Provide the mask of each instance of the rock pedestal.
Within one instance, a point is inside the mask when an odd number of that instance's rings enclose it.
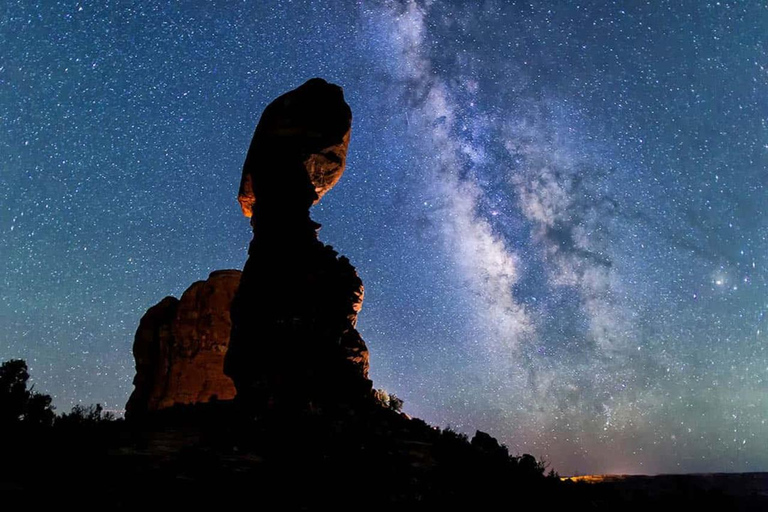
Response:
[[[314,79],[273,101],[265,110],[258,124],[245,161],[238,199],[245,215],[250,216],[254,234],[240,284],[232,304],[232,333],[224,371],[235,382],[238,400],[259,409],[296,408],[333,403],[347,403],[370,398],[372,385],[368,377],[368,349],[354,327],[363,299],[363,285],[349,261],[318,240],[317,231],[320,226],[311,220],[308,209],[338,181],[344,170],[351,125],[351,112],[344,100],[341,88],[319,79]]]

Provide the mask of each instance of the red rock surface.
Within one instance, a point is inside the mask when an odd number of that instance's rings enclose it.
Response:
[[[223,400],[235,397],[235,388],[230,378],[223,373],[223,362],[229,343],[231,326],[230,317],[230,307],[242,273],[238,270],[221,270],[211,273],[206,281],[195,282],[183,294],[180,300],[173,297],[167,297],[147,311],[141,320],[135,338],[133,350],[136,363],[135,389],[126,406],[127,414],[132,415],[162,409],[178,404],[207,402],[213,397]]]

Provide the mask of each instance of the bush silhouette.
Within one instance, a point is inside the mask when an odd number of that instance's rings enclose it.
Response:
[[[519,467],[524,474],[533,475],[543,475],[547,465],[545,462],[536,460],[535,457],[529,454],[524,454],[519,458],[518,463]]]
[[[92,426],[116,420],[114,414],[110,412],[104,412],[103,407],[98,403],[94,405],[84,406],[80,404],[74,406],[69,414],[65,413],[55,420],[57,427],[73,427]]]
[[[398,413],[402,411],[402,408],[404,404],[404,401],[398,397],[393,393],[389,395],[389,408],[394,411]]]
[[[52,400],[49,395],[34,392],[32,388],[27,389],[27,382],[29,378],[27,363],[21,359],[13,359],[0,364],[0,425],[11,425],[24,423],[29,425],[46,426],[52,425],[54,418]]]
[[[54,406],[52,406],[52,399],[49,395],[33,392],[29,397],[24,416],[24,423],[32,425],[47,427],[52,425],[55,419]]]
[[[383,407],[398,413],[402,412],[404,401],[398,397],[393,393],[389,393],[385,390],[381,389],[375,389],[374,396],[377,402]]]

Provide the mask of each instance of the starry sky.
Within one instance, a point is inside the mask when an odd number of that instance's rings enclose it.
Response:
[[[471,434],[481,428],[507,444],[513,454],[530,452],[563,474],[768,470],[768,94],[768,6],[763,2],[732,1],[564,2],[407,0],[401,1],[196,1],[184,2],[7,0],[0,11],[0,359],[26,358],[37,390],[51,393],[60,413],[81,402],[120,411],[133,387],[132,336],[145,309],[218,269],[243,267],[251,231],[235,200],[243,161],[260,112],[273,98],[317,75],[342,86],[354,117],[346,174],[313,210],[324,240],[351,259],[365,283],[366,299],[358,326],[370,349],[374,384],[404,398],[407,413]]]

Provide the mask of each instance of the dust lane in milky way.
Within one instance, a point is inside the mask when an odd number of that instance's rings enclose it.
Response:
[[[176,295],[215,269],[242,268],[251,231],[235,200],[241,168],[259,114],[273,98],[317,75],[343,86],[354,117],[347,173],[314,211],[322,239],[350,258],[366,285],[366,300],[358,326],[370,349],[373,383],[404,397],[406,411],[441,426],[489,431],[517,451],[548,459],[561,473],[735,471],[766,470],[768,425],[767,284],[768,70],[766,7],[744,2],[637,5],[485,2],[481,7],[460,2],[263,2],[239,5],[114,2],[100,4],[10,1],[0,13],[0,35],[6,48],[0,67],[0,358],[24,357],[39,390],[52,393],[60,412],[81,401],[121,410],[132,387],[132,338],[142,312],[168,294]]]

